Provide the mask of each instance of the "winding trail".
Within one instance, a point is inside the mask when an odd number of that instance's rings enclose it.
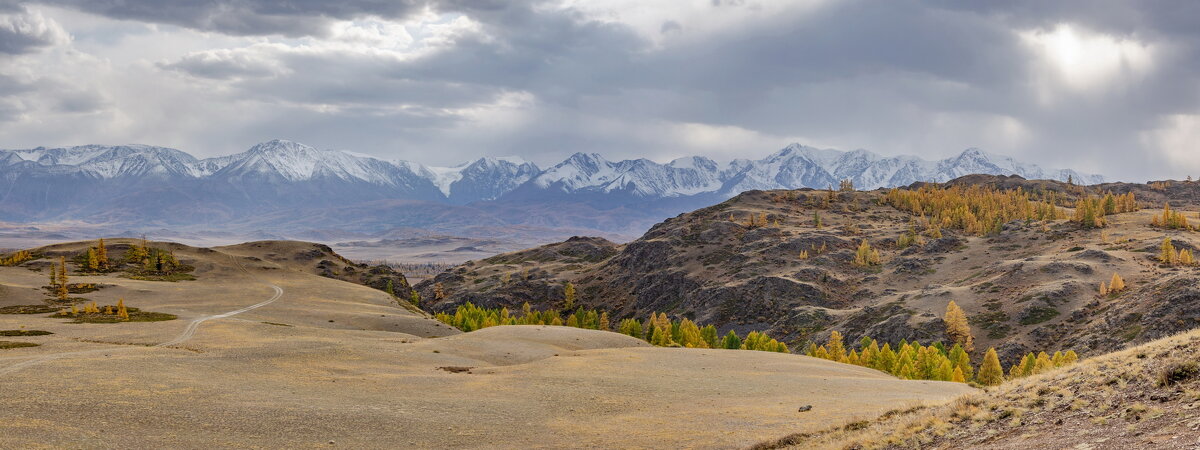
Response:
[[[156,345],[153,347],[168,347],[182,344],[193,337],[201,324],[210,320],[225,318],[250,311],[270,304],[281,298],[284,292],[279,286],[269,285],[275,292],[273,296],[266,300],[240,309],[219,314],[200,317],[191,321],[182,333],[173,339]],[[43,363],[73,356],[138,349],[140,347],[122,347],[120,348],[106,348],[53,354],[41,356],[5,367],[0,368],[0,375],[10,374],[19,370]]]
[[[158,344],[157,347],[167,347],[180,344],[192,338],[201,324],[209,320],[219,319],[228,317],[250,311],[265,306],[274,302],[280,298],[283,294],[283,289],[275,285],[269,285],[274,289],[275,293],[271,298],[262,302],[236,310],[220,314],[202,317],[192,320],[184,331],[174,339]]]

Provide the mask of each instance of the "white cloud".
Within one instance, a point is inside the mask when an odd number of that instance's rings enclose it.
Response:
[[[0,54],[9,54],[14,55],[26,53],[45,47],[67,44],[70,40],[70,36],[58,23],[51,19],[44,17],[40,11],[32,10],[27,10],[6,14],[0,14]]]
[[[1020,36],[1042,63],[1039,69],[1052,71],[1060,85],[1076,90],[1089,91],[1109,87],[1115,82],[1136,80],[1153,69],[1156,49],[1152,45],[1129,38],[1121,38],[1101,33],[1092,32],[1076,25],[1062,23],[1049,30],[1030,30],[1019,32]]]
[[[1158,150],[1154,152],[1165,156],[1169,164],[1159,169],[1165,174],[1178,177],[1189,175],[1200,175],[1191,171],[1200,171],[1200,114],[1177,114],[1164,117],[1158,128],[1142,133],[1142,138],[1147,147]]]
[[[769,1],[759,0],[725,0],[677,0],[662,2],[649,2],[642,0],[565,0],[554,8],[566,8],[578,11],[587,19],[628,26],[657,46],[701,41],[712,35],[742,30],[749,26],[809,12],[826,4],[828,0]]]

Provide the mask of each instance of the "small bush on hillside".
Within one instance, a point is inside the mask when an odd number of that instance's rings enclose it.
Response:
[[[47,305],[13,305],[9,306],[0,307],[0,314],[39,314],[50,313],[58,311],[58,308]]]
[[[1158,386],[1163,387],[1170,386],[1191,380],[1200,376],[1200,364],[1194,361],[1188,361],[1184,362],[1178,362],[1170,364],[1160,372],[1158,380]]]
[[[42,330],[28,330],[20,329],[18,330],[0,330],[0,336],[36,336],[49,335],[54,333]]]
[[[26,342],[4,341],[0,341],[0,349],[10,349],[17,348],[34,347],[39,346],[39,344]]]

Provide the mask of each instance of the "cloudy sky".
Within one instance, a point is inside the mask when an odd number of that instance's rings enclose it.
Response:
[[[187,0],[0,0],[0,148],[129,143],[164,144],[204,157],[233,153],[273,137],[429,164],[451,164],[485,155],[518,155],[540,163],[554,162],[575,151],[596,151],[610,158],[645,157],[659,161],[699,153],[719,160],[763,156],[791,142],[847,150],[865,148],[879,153],[947,157],[971,146],[1050,166],[1097,172],[1128,180],[1200,175],[1200,2],[1099,0],[932,1],[738,0],[445,0]]]

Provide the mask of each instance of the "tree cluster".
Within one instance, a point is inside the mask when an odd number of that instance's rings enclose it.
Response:
[[[923,346],[916,342],[910,343],[903,341],[897,345],[895,351],[890,343],[881,344],[870,337],[864,337],[860,342],[861,354],[858,349],[847,352],[841,333],[833,331],[827,344],[819,346],[811,343],[805,353],[810,356],[876,369],[904,379],[966,382],[972,379],[974,372],[968,352],[960,345],[956,344],[948,349],[940,342],[927,346]]]
[[[1151,222],[1152,227],[1169,229],[1194,230],[1196,228],[1190,225],[1186,216],[1181,212],[1172,210],[1169,204],[1165,203],[1161,214],[1153,216]]]
[[[143,238],[140,243],[133,245],[124,253],[124,263],[132,267],[126,269],[129,273],[139,276],[163,277],[191,271],[192,267],[183,264],[177,259],[172,251],[149,246],[148,242]]]
[[[1077,200],[1072,221],[1084,228],[1102,228],[1107,226],[1106,216],[1116,214],[1136,211],[1140,209],[1133,192],[1121,195],[1115,195],[1107,191],[1104,196],[1096,197],[1087,196]]]
[[[124,302],[123,298],[119,298],[117,305],[105,305],[102,310],[94,301],[85,305],[81,311],[77,306],[72,305],[70,310],[63,310],[55,314],[56,317],[74,317],[82,315],[95,315],[114,316],[121,321],[126,321],[130,320],[130,316],[129,311]]]
[[[673,347],[741,349],[779,352],[788,353],[787,345],[759,332],[750,332],[742,339],[732,330],[720,339],[717,330],[712,324],[702,327],[689,319],[671,320],[663,313],[655,313],[643,321],[630,318],[620,321],[615,330],[611,330],[610,318],[607,312],[578,308],[572,313],[563,314],[558,310],[551,309],[542,311],[533,310],[527,302],[518,315],[511,312],[506,308],[481,308],[469,302],[458,307],[453,315],[441,313],[434,316],[438,320],[466,332],[494,326],[511,325],[543,325],[562,326],[609,331],[614,331],[644,340],[656,346]]]
[[[964,383],[970,381],[989,386],[1000,384],[1007,378],[994,348],[988,349],[977,371],[971,364],[969,352],[957,343],[948,349],[940,341],[924,347],[916,342],[901,341],[894,350],[890,343],[880,343],[869,337],[863,337],[859,343],[860,350],[847,350],[840,333],[833,330],[827,345],[810,344],[805,353],[809,356],[876,369],[896,376],[903,379],[948,381]],[[1010,367],[1008,379],[1031,375],[1074,363],[1078,358],[1074,351],[1060,352],[1051,357],[1043,351],[1036,356],[1032,353]]]
[[[753,229],[768,226],[768,218],[766,213],[758,213],[760,214],[749,213],[747,220],[741,222],[742,225],[749,229]],[[778,220],[776,219],[773,224],[778,227]],[[731,213],[730,220],[736,222]]]
[[[1053,192],[1040,201],[1034,201],[1029,194],[1021,189],[1002,191],[994,188],[975,185],[965,187],[955,186],[944,188],[927,185],[915,190],[894,188],[888,191],[882,198],[882,203],[927,219],[929,224],[938,228],[955,229],[980,236],[999,233],[1004,223],[1015,220],[1055,220],[1064,218],[1064,214],[1055,204],[1056,198]]]
[[[1079,359],[1074,351],[1068,351],[1065,353],[1058,351],[1051,356],[1044,352],[1040,352],[1036,355],[1032,352],[1028,354],[1018,362],[1010,366],[1008,378],[1013,379],[1038,374],[1055,368],[1073,364]]]
[[[875,249],[872,249],[868,241],[864,239],[857,248],[853,262],[853,265],[860,267],[868,267],[881,265],[881,257],[879,251]]]
[[[926,242],[924,236],[918,230],[918,224],[915,219],[911,221],[907,230],[897,238],[896,244],[898,249],[904,249],[914,245],[919,246],[924,246]],[[935,239],[943,237],[940,231],[937,227],[926,224],[926,234]]]
[[[15,266],[30,260],[34,259],[33,254],[27,250],[21,250],[4,257],[0,257],[0,266]]]
[[[1103,228],[1107,226],[1102,203],[1100,199],[1087,197],[1077,200],[1071,221],[1077,223],[1083,228]]]
[[[1177,251],[1169,237],[1163,239],[1164,240],[1160,248],[1160,254],[1158,258],[1161,263],[1167,265],[1176,265],[1191,266],[1196,264],[1192,250],[1186,249],[1180,249]]]
[[[702,327],[687,318],[677,321],[670,320],[665,313],[652,314],[650,318],[640,321],[630,318],[621,321],[618,332],[644,340],[656,346],[698,348],[738,349],[789,353],[786,344],[776,341],[764,333],[752,331],[743,338],[731,330],[722,338],[718,338],[717,329],[712,324]]]
[[[88,271],[93,272],[102,272],[112,270],[112,265],[109,259],[107,249],[103,238],[98,240],[97,245],[88,249],[84,255],[83,268]]]
[[[1126,284],[1122,277],[1118,273],[1114,273],[1107,286],[1102,280],[1099,287],[1100,295],[1104,296],[1111,295],[1116,295],[1126,290],[1127,288]]]
[[[457,308],[453,315],[441,313],[435,315],[436,319],[461,330],[467,332],[494,326],[509,325],[551,325],[603,330],[608,330],[610,325],[607,312],[600,312],[593,310],[576,309],[574,313],[568,313],[565,320],[559,310],[552,310],[539,311],[533,310],[528,303],[524,304],[520,315],[515,315],[506,308],[480,308],[472,303],[468,302]]]
[[[49,288],[56,298],[61,301],[67,301],[69,294],[68,274],[65,257],[60,257],[60,261],[58,265],[50,265],[49,282],[50,280]]]

